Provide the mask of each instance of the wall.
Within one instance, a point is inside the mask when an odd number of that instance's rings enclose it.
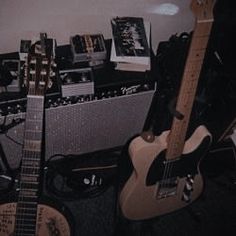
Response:
[[[161,40],[167,40],[173,34],[185,31],[190,31],[193,27],[193,16],[190,10],[190,0],[186,1],[180,0],[119,0],[43,0],[38,1],[34,0],[0,0],[0,53],[15,51],[19,51],[20,39],[36,39],[40,32],[47,32],[48,36],[56,38],[58,45],[69,43],[69,36],[80,33],[102,33],[105,38],[111,38],[111,33],[110,18],[117,16],[140,16],[151,22],[152,30],[152,43],[154,51]],[[163,9],[161,4],[173,4],[168,6]]]

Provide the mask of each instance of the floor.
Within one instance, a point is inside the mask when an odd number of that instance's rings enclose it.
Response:
[[[134,222],[135,221],[129,221],[120,217],[117,224],[116,236],[126,235],[133,236],[131,235],[140,236],[189,236],[199,236],[212,235],[216,236],[229,235],[235,235],[236,231],[236,178],[235,159],[231,156],[235,154],[235,149],[225,149],[227,150],[213,152],[208,157],[208,159],[204,159],[201,167],[205,182],[205,187],[203,192],[199,199],[187,207],[178,211],[156,218],[150,220]]]

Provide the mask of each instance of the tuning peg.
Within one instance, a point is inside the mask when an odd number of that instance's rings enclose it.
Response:
[[[48,82],[47,87],[50,88],[52,87],[53,83],[51,79],[49,79]]]
[[[51,66],[55,68],[57,67],[57,65],[55,61],[53,59],[51,62]]]
[[[54,71],[50,70],[50,77],[55,77],[56,75],[56,73]]]
[[[31,75],[35,75],[36,73],[36,71],[31,69],[30,72]]]
[[[48,65],[48,61],[45,57],[42,61],[43,66],[44,65]]]
[[[30,64],[35,65],[36,64],[36,60],[37,59],[33,58],[30,60]]]

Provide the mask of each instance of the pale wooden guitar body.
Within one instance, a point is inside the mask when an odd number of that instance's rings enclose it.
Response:
[[[66,219],[60,212],[53,208],[47,205],[40,204],[36,207],[38,208],[37,213],[37,217],[36,232],[35,236],[70,236],[70,227]],[[15,219],[16,209],[17,203],[7,203],[0,205],[0,235],[3,236],[14,236]],[[29,235],[22,232],[22,234],[16,234],[24,236]]]
[[[151,218],[165,214],[184,207],[199,197],[203,189],[203,179],[199,171],[199,165],[196,166],[198,172],[194,177],[194,181],[189,203],[183,200],[183,194],[186,183],[186,177],[177,178],[178,183],[174,195],[160,198],[157,197],[159,190],[159,183],[149,186],[146,185],[147,174],[153,162],[159,155],[162,152],[167,148],[167,142],[169,131],[165,131],[159,136],[155,137],[154,141],[150,143],[143,140],[144,139],[140,136],[134,139],[130,144],[129,149],[129,153],[134,169],[130,177],[123,188],[120,194],[119,199],[121,210],[124,216],[129,219],[136,220]],[[192,135],[185,143],[183,154],[188,158],[195,152],[202,143],[204,139],[208,139],[210,144],[210,134],[204,126],[199,126]],[[199,155],[199,160],[202,158]],[[188,172],[186,169],[186,175]]]

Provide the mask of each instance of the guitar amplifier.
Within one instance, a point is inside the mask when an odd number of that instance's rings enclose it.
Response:
[[[87,101],[83,100],[73,101],[68,98],[46,99],[45,122],[45,159],[47,160],[51,157],[56,154],[66,155],[71,154],[80,154],[123,146],[131,137],[141,132],[152,100],[155,89],[137,93]],[[22,148],[25,113],[21,111],[25,104],[25,99],[20,99],[11,102],[9,101],[3,105],[7,108],[7,113],[2,109],[0,115],[0,144],[11,168],[17,168],[20,164]]]

